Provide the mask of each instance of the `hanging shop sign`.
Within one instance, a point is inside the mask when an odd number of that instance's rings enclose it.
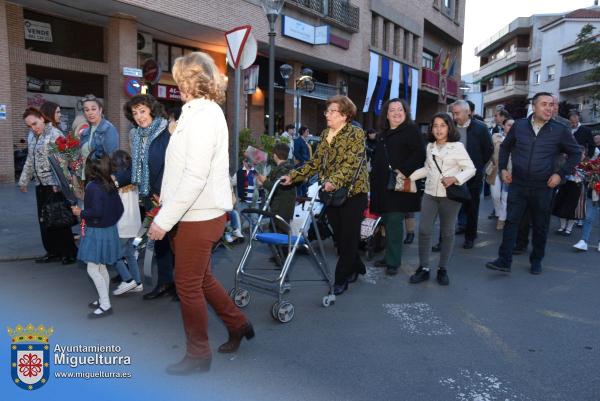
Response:
[[[179,90],[177,86],[161,84],[159,84],[153,87],[153,95],[158,99],[173,101],[181,101],[181,95]]]
[[[52,34],[51,25],[48,23],[25,19],[24,22],[25,39],[30,40],[48,42],[53,42]]]
[[[284,15],[282,19],[282,32],[283,36],[287,36],[313,45],[329,44],[330,29],[327,25],[316,27],[294,18]]]
[[[142,83],[140,79],[135,77],[129,77],[125,79],[124,85],[124,89],[125,93],[128,97],[132,97],[137,95],[141,93],[142,89]]]
[[[153,85],[159,82],[162,72],[162,71],[158,63],[153,59],[149,59],[143,64],[142,71],[144,80],[149,83]]]

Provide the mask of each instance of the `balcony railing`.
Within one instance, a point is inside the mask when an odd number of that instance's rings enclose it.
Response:
[[[422,78],[421,80],[422,86],[427,87],[434,90],[439,90],[440,84],[440,78],[439,73],[430,69],[424,68],[422,70]],[[453,97],[457,97],[458,93],[458,82],[451,78],[446,78],[446,94]]]
[[[498,58],[480,67],[480,69],[474,73],[474,79],[478,80],[489,76],[514,64],[521,65],[527,65],[529,62],[529,48],[518,48],[514,51],[508,52],[504,57]]]
[[[293,4],[301,6],[308,9],[316,11],[318,13],[322,14],[323,12],[323,6],[324,1],[322,0],[287,0],[287,2]]]
[[[496,87],[484,92],[484,104],[493,103],[509,98],[528,95],[528,81],[517,81],[501,86]]]
[[[324,17],[325,21],[340,28],[353,32],[359,32],[360,11],[359,7],[354,6],[347,0],[287,0],[287,4],[293,5],[305,10],[309,10]]]
[[[566,91],[570,89],[585,86],[594,85],[592,84],[600,85],[600,82],[592,82],[589,77],[591,71],[590,70],[586,71],[583,71],[573,74],[566,76],[560,78],[559,91]]]

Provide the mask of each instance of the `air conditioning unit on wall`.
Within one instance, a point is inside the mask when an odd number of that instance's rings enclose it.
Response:
[[[153,38],[150,34],[141,32],[137,32],[137,46],[138,52],[144,54],[148,55],[152,55],[153,53]]]

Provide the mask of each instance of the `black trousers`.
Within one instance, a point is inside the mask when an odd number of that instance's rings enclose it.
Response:
[[[465,239],[473,241],[477,238],[478,218],[481,192],[483,183],[483,179],[482,175],[478,173],[466,183],[471,196],[471,200],[465,204],[466,220],[465,235]]]
[[[70,227],[68,228],[52,229],[45,229],[41,223],[41,209],[51,197],[61,197],[64,199],[63,193],[54,193],[52,186],[36,185],[36,198],[38,217],[38,221],[40,224],[40,231],[43,245],[47,253],[48,254],[63,257],[73,258],[77,256],[77,249],[74,242],[73,234]]]
[[[531,214],[529,208],[530,207],[526,207],[523,216],[520,221],[519,224],[516,243],[516,248],[523,249],[527,249],[529,242],[529,236],[531,225]]]
[[[362,193],[351,197],[341,206],[337,207],[329,206],[326,210],[326,214],[329,222],[333,230],[333,235],[336,243],[337,243],[338,259],[335,272],[335,280],[336,284],[342,284],[354,273],[363,273],[366,271],[365,266],[361,259],[359,254],[360,232],[363,213],[367,206],[367,193]]]

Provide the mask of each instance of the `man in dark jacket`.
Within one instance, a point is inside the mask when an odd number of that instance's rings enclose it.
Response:
[[[571,130],[578,144],[585,147],[586,151],[586,156],[589,158],[593,157],[596,146],[594,142],[593,137],[591,130],[587,127],[583,126],[580,122],[579,115],[576,111],[570,112],[569,118]]]
[[[466,183],[471,195],[471,200],[465,204],[466,221],[465,234],[465,240],[463,248],[468,249],[473,248],[474,242],[477,236],[477,231],[480,197],[483,181],[484,170],[493,153],[493,144],[486,125],[479,121],[470,118],[470,109],[468,103],[463,100],[458,100],[451,105],[452,114],[457,126],[457,130],[461,136],[461,141],[466,149],[477,170],[477,174]]]
[[[580,148],[569,129],[552,119],[553,98],[551,93],[541,92],[533,96],[533,113],[531,117],[516,121],[500,148],[499,168],[503,182],[509,184],[507,217],[502,243],[499,249],[499,256],[495,261],[486,263],[486,268],[510,272],[519,223],[526,208],[530,210],[533,227],[532,241],[533,249],[530,258],[531,274],[540,274],[542,269],[541,262],[544,256],[551,210],[551,205],[554,189],[566,175],[570,174],[581,158]],[[567,154],[567,160],[556,173],[555,161],[560,153]],[[512,160],[512,175],[507,169],[510,156]]]
[[[299,130],[299,136],[293,140],[293,144],[294,168],[298,168],[302,167],[305,163],[309,161],[312,155],[312,149],[308,143],[308,137],[310,134],[309,128],[302,126]],[[296,187],[297,191],[297,195],[301,197],[306,197],[308,190],[308,183],[304,183]]]

